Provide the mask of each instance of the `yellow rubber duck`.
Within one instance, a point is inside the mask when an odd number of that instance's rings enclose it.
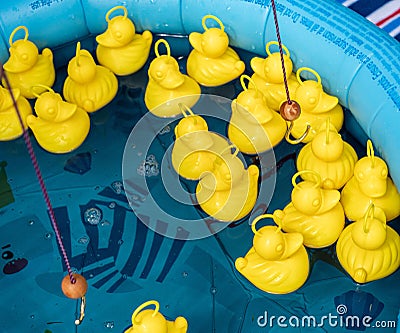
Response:
[[[282,229],[287,232],[298,232],[302,234],[304,239],[304,245],[311,248],[321,248],[326,247],[332,244],[337,240],[343,229],[345,224],[345,217],[343,208],[340,202],[340,192],[334,189],[321,189],[321,177],[315,171],[304,170],[296,173],[292,179],[293,189],[291,195],[292,201],[282,210],[276,210],[273,215],[277,217],[281,222]],[[296,178],[306,173],[312,174],[316,179],[313,181],[307,180],[296,184]]]
[[[133,74],[142,68],[148,59],[153,37],[151,32],[147,30],[140,34],[136,33],[135,26],[133,22],[128,17],[128,13],[126,7],[122,6],[115,6],[107,12],[105,17],[108,24],[107,30],[103,33],[97,36],[96,40],[98,44],[96,51],[97,59],[100,64],[108,68],[117,75],[123,76]],[[123,9],[124,15],[116,16],[110,19],[110,16],[115,10]]]
[[[336,248],[337,256],[341,265],[357,283],[365,283],[383,278],[390,275],[398,269],[400,265],[400,238],[396,231],[386,224],[386,217],[383,210],[371,203],[364,216],[347,226],[342,233],[337,243]]]
[[[279,220],[271,214],[265,214],[257,217],[252,223],[251,228],[254,233],[253,246],[244,257],[240,257],[236,259],[235,264],[236,269],[245,277],[258,288],[266,292],[276,294],[286,294],[294,291],[300,288],[306,282],[309,272],[309,261],[307,252],[303,244],[303,236],[299,233],[283,233],[279,224]],[[279,227],[270,225],[262,227],[257,231],[255,227],[256,223],[263,218],[273,218]]]
[[[310,142],[316,134],[321,125],[329,118],[331,123],[336,129],[339,132],[343,124],[344,118],[343,110],[338,102],[338,98],[327,94],[323,89],[320,76],[314,69],[303,67],[297,70],[296,74],[299,85],[292,96],[294,101],[298,102],[301,107],[301,115],[293,122],[293,126],[291,130],[291,135],[298,140],[306,131],[308,131],[307,135],[301,141],[305,143]],[[307,71],[311,73],[316,77],[317,81],[311,79],[303,81],[301,80],[300,75],[303,71]]]
[[[0,87],[0,141],[7,141],[15,139],[19,137],[23,134],[23,130],[16,110],[9,90],[2,87]],[[32,114],[32,109],[30,104],[25,97],[21,96],[20,91],[17,87],[11,90],[11,91],[16,101],[18,109],[21,115],[22,120],[24,125],[24,129],[27,129],[26,118],[28,115]]]
[[[208,171],[212,171],[216,157],[228,148],[229,144],[227,140],[218,134],[208,131],[208,126],[205,120],[200,116],[193,114],[192,110],[186,106],[183,106],[182,111],[184,118],[179,122],[175,128],[175,135],[176,139],[172,151],[172,164],[176,172],[181,176],[187,179],[194,180],[198,180],[203,173]]]
[[[359,160],[354,167],[354,175],[343,188],[341,194],[341,201],[346,215],[349,220],[358,220],[364,216],[371,202],[377,207],[382,208],[389,222],[400,215],[400,195],[396,187],[391,179],[388,175],[388,168],[384,160],[374,155],[374,151],[372,143],[369,139],[367,142],[367,155]]]
[[[170,47],[166,40],[160,39],[155,44],[155,52],[156,56],[150,64],[148,72],[149,80],[146,88],[144,100],[146,105],[150,112],[159,117],[172,117],[181,113],[181,109],[178,104],[184,104],[190,108],[196,104],[200,97],[201,89],[197,82],[188,76],[180,73],[178,62],[171,56]],[[160,55],[158,50],[160,43],[164,44],[167,51],[167,55]]]
[[[90,52],[82,48],[79,41],[76,48],[76,55],[69,62],[67,70],[68,72],[68,76],[64,82],[63,93],[65,99],[83,109],[87,112],[91,113],[96,111],[103,107],[113,100],[118,90],[118,81],[115,75],[107,68],[96,64]]]
[[[55,70],[53,62],[53,52],[48,48],[44,48],[40,55],[36,45],[32,42],[28,40],[29,33],[27,27],[23,26],[18,26],[11,34],[9,39],[10,49],[9,47],[10,56],[6,63],[3,66],[8,78],[9,83],[11,87],[20,89],[21,95],[32,100],[35,96],[31,90],[32,86],[39,84],[51,87],[54,83],[55,79]],[[13,42],[13,39],[17,31],[24,30],[25,34],[24,38]],[[4,87],[8,88],[4,78],[3,83]]]
[[[207,15],[203,17],[202,22],[204,33],[192,32],[189,36],[189,41],[194,49],[191,51],[187,60],[187,71],[189,75],[202,85],[212,87],[222,85],[231,81],[240,76],[245,71],[245,64],[240,59],[238,55],[229,45],[229,39],[224,26],[220,19],[213,15]],[[209,29],[206,25],[206,19],[213,19],[219,24],[220,28],[213,27]]]
[[[133,312],[132,317],[132,326],[123,332],[126,333],[186,333],[188,326],[187,320],[183,317],[180,316],[175,319],[175,321],[170,321],[166,320],[164,316],[159,312],[159,304],[156,300],[152,300],[146,302],[141,305]],[[142,310],[150,305],[155,305],[155,310],[148,309]]]
[[[39,144],[42,148],[52,153],[67,153],[79,147],[88,135],[90,127],[90,120],[88,114],[82,109],[71,103],[65,102],[59,94],[54,92],[50,87],[39,87],[49,90],[37,96],[35,104],[35,111],[38,116],[30,115],[27,118],[27,122]]]
[[[357,154],[353,147],[342,139],[335,128],[330,122],[330,117],[323,123],[318,132],[314,137],[311,142],[307,143],[300,151],[297,158],[297,170],[312,170],[318,173],[322,179],[322,187],[326,189],[341,189],[350,179],[353,175],[355,163],[357,162],[358,158]],[[312,180],[313,176],[309,173],[305,173],[301,177],[306,180]]]
[[[267,57],[265,58],[255,57],[250,60],[250,65],[254,73],[251,77],[259,90],[263,93],[266,98],[267,103],[269,107],[276,111],[278,111],[283,101],[287,100],[286,87],[285,89],[280,53],[278,52],[271,53],[270,48],[271,45],[280,45],[275,41],[271,41],[266,44]],[[285,52],[283,56],[285,70],[287,77],[287,81],[290,95],[291,93],[292,95],[299,85],[295,75],[293,72],[293,64],[290,58],[290,51],[282,44],[282,48]]]
[[[242,162],[237,155],[239,151],[236,147],[235,154],[224,152],[215,160],[213,171],[204,174],[200,179],[196,189],[196,195],[197,201],[202,209],[209,215],[220,221],[226,222],[230,222],[238,220],[249,214],[255,204],[258,193],[258,184],[259,170],[257,166],[251,164],[246,171]]]
[[[240,79],[243,90],[231,104],[232,110],[232,115],[228,127],[228,138],[238,147],[241,152],[248,154],[255,154],[267,151],[281,142],[285,135],[287,126],[285,120],[277,113],[268,107],[265,97],[258,89],[250,77],[246,75],[242,75]],[[245,86],[244,79],[248,79],[250,83],[252,83],[254,88],[248,88]]]

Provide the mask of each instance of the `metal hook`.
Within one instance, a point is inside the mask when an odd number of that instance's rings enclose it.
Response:
[[[80,314],[79,319],[76,319],[75,321],[75,325],[80,325],[82,322],[84,318],[85,314],[86,300],[85,295],[81,297]]]
[[[291,121],[289,126],[285,134],[285,138],[288,143],[292,144],[296,144],[301,143],[308,134],[310,132],[311,126],[308,124],[306,129],[304,133],[297,139],[294,140],[290,138],[291,132],[293,128],[295,122]]]

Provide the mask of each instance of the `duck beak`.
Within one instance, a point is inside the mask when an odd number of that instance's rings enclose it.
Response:
[[[282,259],[288,258],[297,252],[303,244],[303,238],[302,234],[298,233],[283,233],[284,240],[285,244],[285,249],[283,254],[282,255]]]
[[[320,208],[316,214],[323,213],[332,209],[339,203],[340,199],[340,192],[336,190],[332,189],[321,189],[322,197],[322,203]]]
[[[203,52],[202,45],[202,33],[195,32],[191,32],[189,36],[189,41],[191,45],[192,45],[194,49],[202,53]]]
[[[332,110],[338,103],[339,102],[337,97],[329,95],[323,91],[321,91],[320,98],[315,110],[316,113],[323,113]]]
[[[96,39],[97,43],[103,46],[112,48],[113,47],[118,47],[122,46],[114,37],[113,39],[112,33],[110,29],[107,29],[105,32],[97,36],[96,35]]]
[[[3,68],[7,71],[11,73],[17,73],[25,71],[29,69],[31,67],[27,64],[25,64],[18,59],[18,53],[17,55],[11,47],[10,52],[10,58],[6,61],[8,62],[4,63]]]
[[[56,122],[61,122],[66,120],[73,116],[77,109],[77,105],[63,101],[59,101],[58,103],[57,101],[57,115],[54,120]]]
[[[253,58],[252,58],[250,63],[251,67],[256,74],[264,78],[265,78],[264,71],[264,63],[265,59],[259,57],[255,57]]]

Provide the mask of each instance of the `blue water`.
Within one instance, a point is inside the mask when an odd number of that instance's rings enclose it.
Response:
[[[161,181],[161,157],[174,140],[175,120],[154,135],[155,139],[148,152],[136,147],[137,157],[131,166],[132,172],[145,177],[148,190],[130,193],[131,205],[127,199],[122,178],[122,164],[125,145],[134,126],[148,112],[142,101],[147,77],[147,67],[137,73],[121,79],[118,95],[107,107],[91,115],[91,129],[88,138],[76,151],[62,155],[50,154],[38,146],[33,136],[31,138],[51,199],[72,268],[86,277],[88,284],[86,316],[81,326],[75,326],[79,303],[63,296],[60,287],[61,280],[66,273],[35,174],[22,139],[0,143],[0,158],[5,175],[0,180],[0,242],[3,268],[14,259],[15,273],[7,274],[0,270],[0,333],[42,333],[47,330],[56,333],[85,332],[122,332],[129,326],[132,313],[143,302],[153,298],[160,303],[160,310],[169,320],[183,315],[189,322],[189,332],[243,333],[274,332],[349,332],[339,320],[335,327],[325,322],[322,327],[281,328],[276,321],[269,322],[271,316],[297,317],[314,316],[319,321],[322,316],[338,315],[337,306],[346,305],[348,315],[369,315],[376,320],[396,320],[400,304],[400,270],[383,280],[357,286],[340,268],[333,247],[322,250],[309,250],[311,266],[310,276],[304,286],[295,292],[287,295],[274,295],[265,293],[255,288],[234,269],[235,258],[245,254],[251,246],[253,236],[246,219],[232,224],[211,236],[196,240],[188,240],[184,230],[177,230],[177,239],[166,237],[154,232],[138,219],[131,207],[139,206],[151,197],[165,210],[179,217],[205,216],[198,207],[171,203]],[[271,177],[276,177],[276,187],[267,209],[270,213],[290,202],[291,178],[296,171],[294,162],[301,145],[295,146],[282,142],[274,151],[278,169]],[[202,91],[232,99],[238,94],[240,85],[236,81],[221,87]],[[360,156],[365,155],[365,148],[343,129],[343,138],[353,144]],[[55,90],[60,92],[67,68],[59,68]],[[160,219],[154,222],[158,231],[167,229],[169,221]],[[208,124],[225,136],[226,124]],[[395,332],[393,328],[380,329],[370,328],[364,332]],[[181,180],[185,189],[193,190],[193,183]],[[400,223],[398,219],[389,224],[399,231]],[[185,58],[181,57],[179,62],[184,70]],[[248,163],[256,161],[247,156],[243,156]],[[140,216],[145,222],[148,217]]]

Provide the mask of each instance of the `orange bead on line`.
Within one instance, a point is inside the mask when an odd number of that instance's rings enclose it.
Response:
[[[288,101],[283,102],[280,107],[280,115],[287,121],[293,121],[297,119],[300,115],[301,111],[301,107],[300,106],[296,101],[292,100],[290,102]]]
[[[65,296],[72,299],[78,299],[83,297],[86,293],[88,286],[86,279],[81,275],[74,272],[73,277],[75,278],[76,282],[73,284],[70,279],[69,275],[66,275],[63,279],[61,285],[62,290]]]

